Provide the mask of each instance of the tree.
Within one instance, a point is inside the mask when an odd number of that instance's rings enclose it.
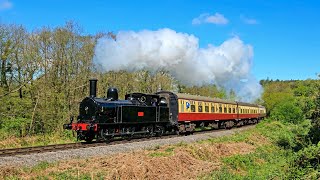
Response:
[[[290,101],[285,101],[275,106],[271,113],[271,118],[273,119],[287,123],[291,123],[298,124],[304,121],[304,116],[302,111],[294,102]]]
[[[5,26],[7,25],[0,24],[0,53],[1,67],[0,69],[1,73],[1,78],[0,87],[2,87],[6,90],[4,91],[9,91],[9,87],[7,79],[7,74],[11,69],[11,65],[8,59],[10,54],[11,54],[13,49],[14,45],[12,41],[12,34],[10,28],[10,26]]]
[[[310,129],[309,136],[312,142],[312,143],[316,144],[320,142],[320,81],[317,81],[316,86],[317,84],[317,91],[316,96],[314,101],[315,107],[312,113],[311,120],[312,118],[312,128]],[[318,74],[320,80],[320,73],[319,75]]]

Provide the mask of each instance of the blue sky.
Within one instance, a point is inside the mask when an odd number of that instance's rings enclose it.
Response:
[[[240,1],[230,0],[187,0],[126,0],[119,0],[115,1],[107,0],[78,1],[74,0],[35,0],[31,1],[21,0],[0,0],[0,22],[22,24],[30,30],[44,26],[54,27],[63,25],[67,20],[73,20],[83,27],[84,33],[89,34],[100,32],[130,30],[137,31],[145,29],[152,30],[163,28],[169,28],[179,32],[191,34],[199,38],[200,47],[205,47],[209,44],[219,45],[226,40],[236,35],[246,44],[252,45],[254,49],[253,67],[252,72],[258,80],[267,78],[276,79],[298,79],[317,78],[316,73],[320,73],[320,1],[303,1],[247,0]]]

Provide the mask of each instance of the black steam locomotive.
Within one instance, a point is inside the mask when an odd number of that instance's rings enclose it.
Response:
[[[80,104],[79,115],[77,118],[77,122],[73,122],[73,118],[69,124],[64,124],[64,129],[71,129],[77,131],[77,139],[89,142],[96,138],[99,141],[107,141],[115,137],[125,137],[130,138],[137,135],[150,136],[156,135],[160,136],[165,132],[175,132],[177,127],[178,108],[177,97],[174,93],[164,91],[153,94],[133,93],[125,95],[125,100],[119,100],[117,89],[113,88],[108,89],[106,98],[97,98],[96,95],[97,80],[93,78],[90,82],[90,96],[85,98]]]

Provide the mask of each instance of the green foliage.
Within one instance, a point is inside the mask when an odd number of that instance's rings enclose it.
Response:
[[[265,104],[264,104],[266,108],[268,113],[271,112],[274,107],[280,103],[284,101],[291,101],[293,100],[293,96],[290,87],[283,83],[269,83],[264,85],[264,92],[262,96],[263,101],[264,99]]]
[[[219,98],[226,99],[228,95],[225,89],[218,87],[215,85],[210,85],[196,86],[192,86],[190,87],[182,85],[178,85],[178,92],[183,93],[187,93],[191,94],[204,96],[209,97]],[[234,91],[231,90],[229,94],[229,98],[235,98],[236,94],[235,96]]]
[[[320,81],[317,85],[318,91],[316,96],[314,100],[315,107],[313,112],[312,113],[311,117],[312,119],[312,128],[310,130],[309,136],[312,143],[316,144],[320,142]]]
[[[308,145],[308,134],[311,126],[310,121],[306,120],[302,122],[299,124],[293,124],[287,123],[285,124],[279,121],[272,121],[268,119],[257,125],[257,128],[261,134],[269,138],[278,146],[284,149],[297,151]]]
[[[159,151],[160,146],[159,148],[158,146],[158,148],[154,149],[154,152],[149,153],[149,156],[154,157],[163,157],[172,156],[174,153],[174,147],[169,147],[167,148],[163,151]]]
[[[273,121],[270,119],[266,119],[256,126],[256,129],[251,130],[239,135],[244,135],[245,138],[239,138],[238,135],[232,136],[229,139],[225,137],[221,138],[229,142],[236,140],[237,142],[242,141],[249,143],[247,133],[251,134],[257,131],[273,143],[260,146],[252,153],[243,155],[236,155],[224,158],[222,167],[219,171],[215,171],[208,175],[201,177],[203,179],[319,179],[320,175],[319,171],[320,167],[319,165],[320,159],[320,144],[309,146],[307,138],[311,124],[309,120],[302,121],[300,124],[284,123],[280,121]]]
[[[173,153],[167,152],[152,152],[154,153],[150,153],[149,156],[154,157],[167,157],[173,155]]]
[[[49,174],[52,178],[53,176],[53,179],[59,179],[68,180],[66,179],[70,180],[74,179],[75,180],[80,178],[78,177],[73,176],[70,172],[66,171],[64,171],[62,172],[51,173]]]
[[[315,107],[314,99],[319,91],[319,80],[308,80],[300,81],[302,80],[293,81],[295,80],[287,81],[281,81],[263,80],[260,82],[264,88],[264,92],[262,98],[269,114],[274,108],[283,102],[294,101],[297,106],[302,110],[306,117],[310,117],[312,112]]]
[[[30,170],[33,172],[39,172],[44,170],[54,165],[53,163],[50,163],[46,161],[42,161],[44,162],[41,162],[35,166]]]
[[[297,157],[295,162],[297,163],[299,167],[304,168],[313,168],[316,170],[320,170],[320,164],[319,166],[320,158],[320,143],[317,144],[319,145],[313,145],[309,146],[298,152]]]
[[[288,167],[289,162],[293,155],[288,155],[284,150],[280,150],[275,147],[261,147],[253,153],[245,155],[237,155],[226,158],[224,160],[225,165],[229,168],[229,172],[223,172],[232,174],[237,179],[272,179],[277,178],[284,179],[287,177]]]
[[[272,112],[271,113],[271,118],[272,118],[276,120],[281,121],[286,123],[290,123],[299,124],[304,120],[304,116],[302,110],[291,101],[285,101],[281,103],[274,107]]]
[[[8,136],[13,136],[22,137],[26,135],[27,134],[28,126],[30,122],[30,119],[24,118],[13,118],[11,119],[3,119],[1,122],[1,127],[0,131],[1,133],[0,137],[4,138]]]
[[[315,119],[312,123],[312,127],[310,129],[309,137],[312,143],[317,144],[319,141],[320,143],[320,119]]]
[[[296,155],[294,160],[292,164],[291,175],[290,179],[291,178],[298,179],[319,179],[320,177],[320,168],[319,164],[320,160],[320,143],[317,145],[311,145],[299,151]]]
[[[296,125],[290,124],[284,124],[279,121],[272,121],[267,119],[256,126],[256,128],[233,136],[219,138],[227,141],[228,142],[245,142],[250,143],[249,138],[258,133],[269,140],[271,140],[271,144],[267,143],[263,145],[258,145],[256,150],[252,153],[241,155],[238,154],[230,157],[223,158],[223,165],[220,170],[212,172],[211,174],[201,177],[201,179],[288,179],[291,175],[292,167],[291,165],[295,157],[295,152],[288,148],[297,145],[296,141],[298,136],[307,134],[307,132]],[[286,149],[280,142],[284,140],[285,144],[289,144]]]

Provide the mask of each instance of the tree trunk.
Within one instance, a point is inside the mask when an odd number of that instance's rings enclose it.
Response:
[[[2,58],[0,59],[2,59],[1,70],[1,87],[5,88],[6,91],[8,91],[8,86],[6,76],[6,70],[7,72],[6,65],[6,60]]]

